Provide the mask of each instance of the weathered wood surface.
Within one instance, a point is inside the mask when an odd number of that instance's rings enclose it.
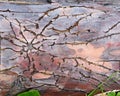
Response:
[[[1,45],[1,53],[0,76],[0,96],[12,96],[18,92],[27,89],[32,88],[36,88],[41,91],[43,96],[79,96],[77,95],[83,96],[90,91],[98,86],[100,83],[105,81],[112,73],[117,72],[117,74],[111,79],[107,81],[104,85],[105,90],[120,89],[120,73],[119,75],[120,67],[120,12],[119,7],[112,7],[113,5],[109,6],[105,6],[93,3],[87,3],[64,5],[57,3],[42,5],[23,5],[4,3],[0,3],[0,23]]]

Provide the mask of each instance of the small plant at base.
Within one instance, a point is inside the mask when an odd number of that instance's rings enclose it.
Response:
[[[107,96],[120,96],[120,91],[118,92],[109,92],[108,91]]]
[[[38,90],[33,89],[28,91],[18,94],[17,96],[41,96]]]
[[[100,96],[120,96],[120,92],[118,92],[117,95],[116,94],[115,92],[112,92],[110,94],[110,92],[105,95],[105,94],[103,94],[104,93],[103,85],[109,80],[115,76],[116,76],[116,74],[120,73],[116,71],[117,72],[112,73],[106,80],[98,85],[96,89],[92,90],[88,95],[85,96],[93,96],[98,92],[96,91],[101,91],[102,92],[103,95],[100,95]],[[115,95],[113,94],[115,93]],[[97,96],[97,95],[96,94],[96,96]]]

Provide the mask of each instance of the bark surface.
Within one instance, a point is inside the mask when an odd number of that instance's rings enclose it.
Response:
[[[120,89],[120,26],[120,13],[119,0],[115,2],[107,1],[105,2],[96,0],[96,2],[90,1],[89,3],[83,2],[70,0],[67,3],[65,0],[51,1],[55,3],[49,3],[44,0],[39,1],[35,0],[34,4],[24,0],[24,3],[19,3],[23,0],[19,0],[16,2],[9,1],[9,3],[1,1],[0,6],[0,28],[1,52],[0,75],[0,96],[13,96],[19,92],[33,88],[37,89],[41,91],[42,96],[79,96],[85,96],[85,94],[98,87],[98,85],[104,82],[103,86],[106,91],[109,90]]]

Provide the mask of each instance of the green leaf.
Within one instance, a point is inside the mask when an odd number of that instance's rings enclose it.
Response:
[[[118,91],[117,96],[120,96],[120,92],[119,93]]]
[[[115,96],[116,93],[114,92],[110,92],[106,95],[109,96]]]
[[[32,90],[18,94],[17,96],[40,96],[39,91],[37,90],[33,90],[35,89]]]

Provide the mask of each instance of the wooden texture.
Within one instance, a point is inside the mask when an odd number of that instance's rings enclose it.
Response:
[[[50,4],[46,4],[38,5],[13,4],[7,3],[0,3],[0,23],[1,45],[1,53],[0,76],[0,96],[12,96],[21,91],[31,88],[35,88],[40,90],[43,96],[83,96],[92,90],[96,88],[100,83],[104,82],[104,90],[111,90],[120,89],[120,26],[120,11],[118,5],[112,5],[106,6],[91,2],[92,3],[69,4],[63,5],[63,3],[54,3]],[[114,73],[116,73],[113,77],[106,81],[106,79]]]

